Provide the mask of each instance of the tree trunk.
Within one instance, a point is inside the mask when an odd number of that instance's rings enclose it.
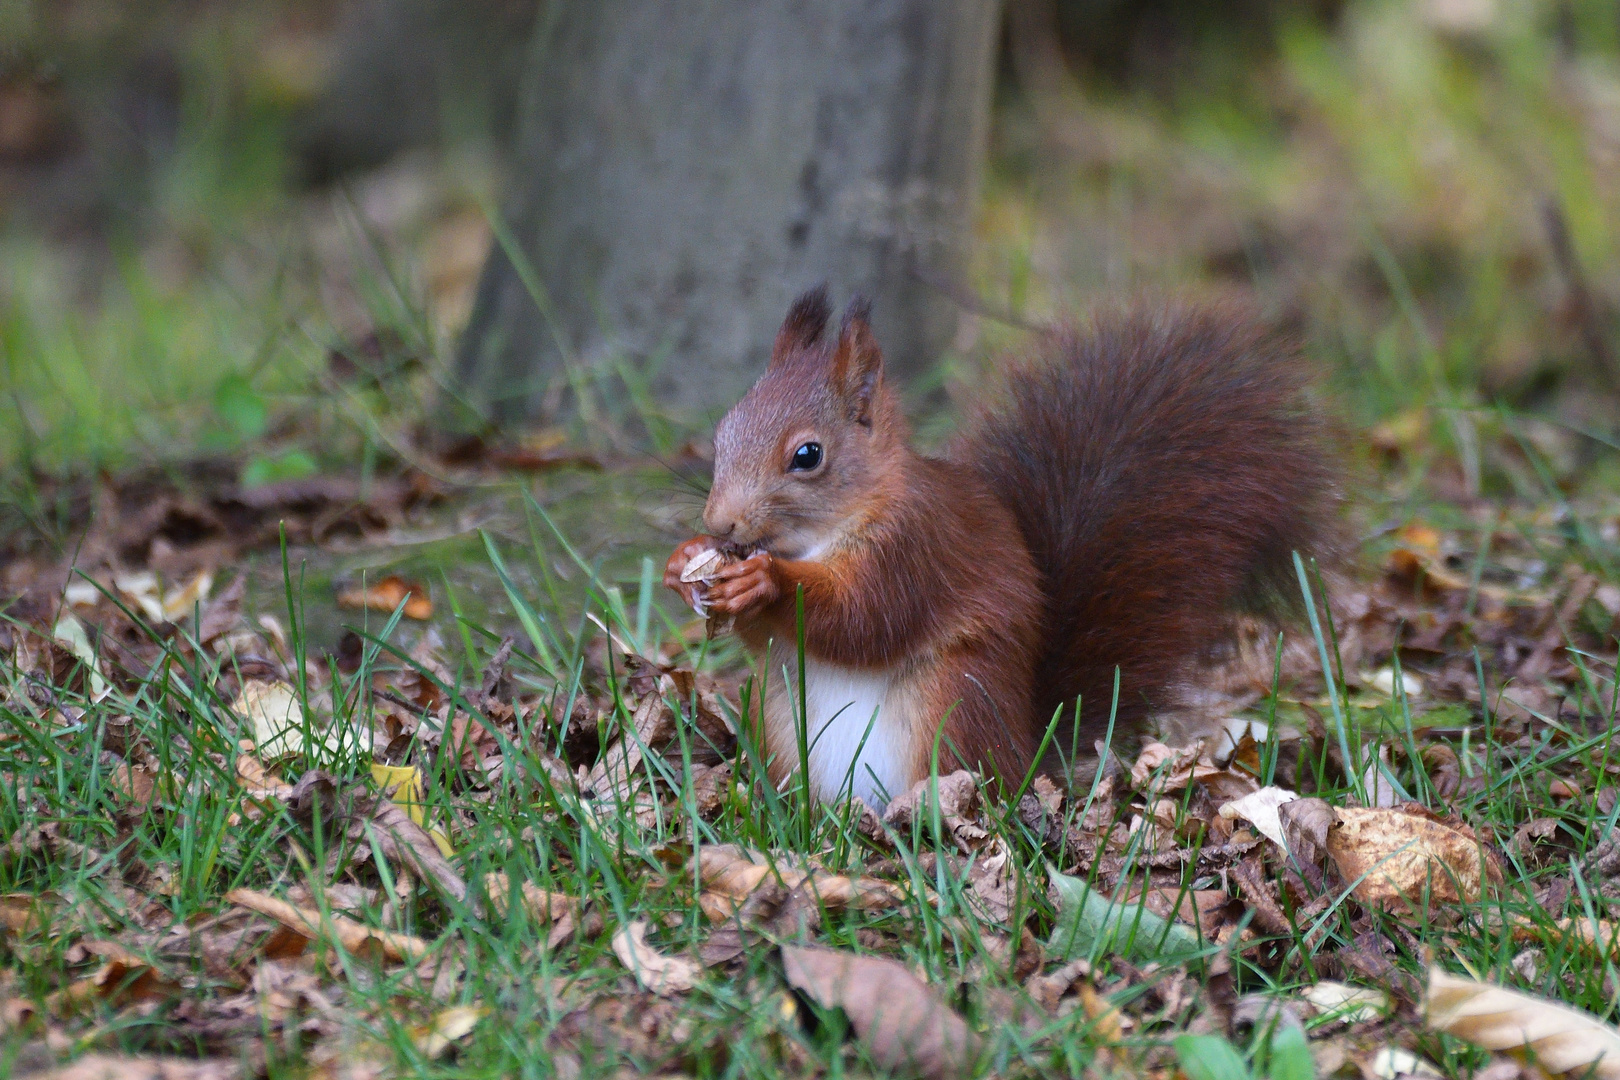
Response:
[[[527,52],[524,41],[533,29],[541,0],[350,0],[336,36],[337,55],[332,78],[321,97],[295,119],[291,135],[293,154],[303,181],[325,183],[350,170],[376,166],[411,147],[486,137],[504,143],[511,138],[519,82]]]
[[[475,410],[501,421],[555,417],[571,403],[569,388],[626,364],[641,365],[661,408],[691,421],[710,417],[734,400],[762,368],[775,332],[793,295],[824,280],[838,296],[860,291],[874,300],[874,323],[892,369],[903,379],[936,360],[956,330],[955,307],[927,281],[954,280],[962,268],[986,138],[999,0],[594,0],[590,3],[553,0],[537,20],[520,116],[511,195],[504,215],[519,266],[498,242],[485,268],[458,360],[461,390]]]

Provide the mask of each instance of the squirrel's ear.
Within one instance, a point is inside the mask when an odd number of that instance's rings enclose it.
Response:
[[[850,302],[843,319],[832,363],[832,384],[850,405],[853,416],[859,423],[870,424],[872,401],[882,375],[882,354],[869,322],[871,305],[869,300],[857,294]]]
[[[820,341],[831,315],[831,305],[826,284],[823,283],[800,295],[791,306],[775,340],[769,366],[775,367],[796,351],[813,347]]]

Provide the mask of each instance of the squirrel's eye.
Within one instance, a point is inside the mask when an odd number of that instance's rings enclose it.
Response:
[[[821,445],[816,442],[808,442],[799,446],[794,453],[790,462],[789,471],[812,471],[818,467],[822,460],[823,454]]]

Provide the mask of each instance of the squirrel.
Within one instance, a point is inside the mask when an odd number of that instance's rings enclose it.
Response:
[[[1337,499],[1337,474],[1304,360],[1286,340],[1234,303],[1130,305],[1098,313],[1090,330],[1069,324],[1042,331],[969,414],[962,431],[938,458],[917,452],[869,322],[870,304],[855,297],[830,341],[831,306],[824,286],[795,300],[775,340],[767,369],[715,430],[713,483],[702,515],[707,534],[680,544],[667,561],[664,583],[700,611],[726,620],[767,671],[762,734],[770,778],[779,785],[797,770],[802,693],[811,790],[821,802],[856,794],[877,811],[937,768],[974,768],[1015,789],[1035,769],[1057,771],[1054,751],[1035,759],[1059,710],[1057,747],[1092,747],[1111,726],[1116,739],[1143,734],[1155,710],[1170,705],[1190,661],[1218,645],[1234,615],[1292,593],[1293,553],[1313,548]],[[799,688],[798,595],[802,589],[804,686]],[[697,581],[684,571],[700,556],[717,567]]]

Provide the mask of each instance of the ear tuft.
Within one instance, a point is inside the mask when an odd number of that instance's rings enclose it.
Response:
[[[853,418],[863,424],[870,424],[872,401],[882,376],[882,353],[869,323],[871,304],[867,298],[857,295],[851,299],[842,321],[833,360],[833,384],[849,404]]]
[[[870,320],[872,304],[871,300],[858,292],[851,297],[842,320],[840,331],[841,337],[848,332],[854,323],[869,324]]]
[[[795,350],[814,347],[820,340],[830,319],[832,308],[826,283],[822,283],[803,293],[793,302],[779,331],[772,350],[771,365],[779,363]]]

